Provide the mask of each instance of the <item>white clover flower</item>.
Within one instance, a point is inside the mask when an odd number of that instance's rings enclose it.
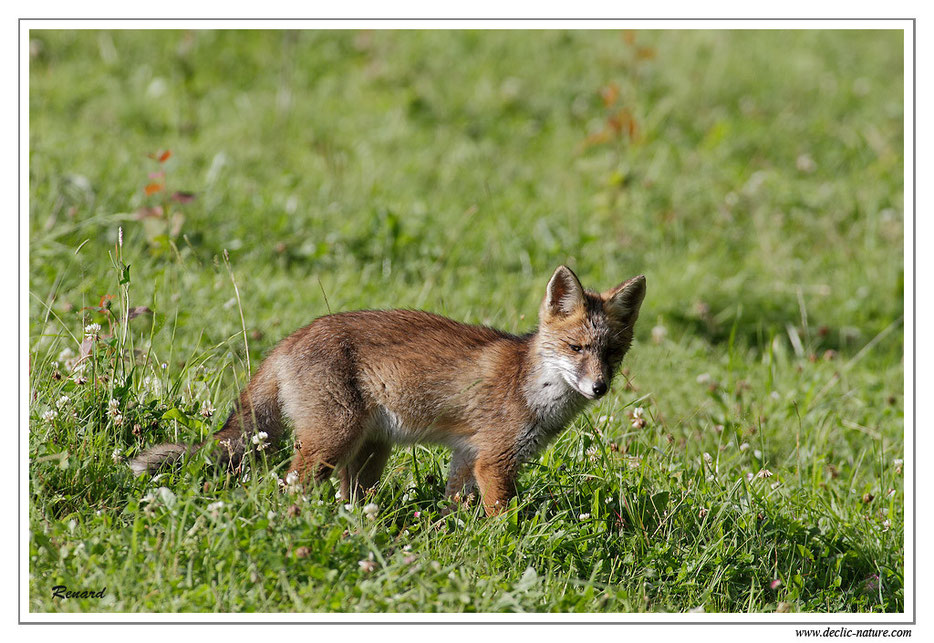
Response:
[[[199,411],[200,415],[206,418],[210,417],[215,413],[215,408],[209,400],[202,401],[202,403]]]
[[[748,472],[745,476],[746,482],[750,482],[755,479],[755,474]]]
[[[114,463],[119,464],[122,460],[122,449],[118,447],[119,448],[115,448],[111,456]]]
[[[756,477],[761,478],[768,478],[773,476],[772,472],[767,469],[761,469],[756,475]]]
[[[101,328],[100,324],[94,323],[85,326],[85,338],[95,342],[98,339]]]
[[[896,466],[901,466],[904,464],[904,460],[900,458],[897,458],[893,460],[893,465]]]
[[[667,335],[667,329],[662,325],[657,325],[652,328],[651,333],[652,341],[656,344],[662,343]]]
[[[42,414],[42,419],[47,422],[51,422],[58,417],[58,413],[55,409],[51,409],[46,411]]]
[[[747,442],[743,442],[739,447],[740,452],[744,452],[751,448],[749,443]]]
[[[753,455],[756,459],[761,460],[762,458],[762,452],[757,449],[753,451]]]
[[[119,402],[115,399],[111,399],[108,404],[108,414],[113,417],[119,415]]]
[[[591,446],[586,450],[586,454],[591,462],[596,462],[599,458],[599,449],[595,446]]]
[[[888,531],[891,527],[891,521],[887,519],[885,520],[884,520],[882,524],[883,526],[883,532],[884,532]]]
[[[588,513],[581,513],[578,517],[580,521],[584,521],[590,519],[592,514]]]
[[[343,506],[345,510],[352,513],[354,510],[354,505],[351,503],[347,503]]]
[[[358,564],[362,572],[367,573],[373,572],[376,568],[376,562],[370,558],[358,561]]]
[[[64,396],[60,397],[56,404],[59,408],[66,405],[70,402],[70,398],[67,396],[62,395]]]
[[[206,508],[208,513],[212,519],[216,519],[218,517],[220,509],[224,507],[224,501],[217,501],[210,504]]]
[[[253,435],[252,439],[252,443],[256,446],[256,450],[261,451],[268,447],[268,443],[266,441],[269,435],[265,432],[261,431]]]
[[[367,519],[371,520],[375,520],[378,514],[379,510],[379,506],[374,503],[369,503],[363,507],[363,512]]]
[[[713,463],[713,459],[710,453],[708,452],[704,452],[702,457],[704,461],[707,465],[711,465]]]
[[[290,471],[287,475],[284,482],[288,485],[293,485],[298,482],[299,476],[296,471]]]

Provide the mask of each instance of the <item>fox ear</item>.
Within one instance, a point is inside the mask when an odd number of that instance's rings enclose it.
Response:
[[[638,316],[641,305],[645,295],[646,283],[644,275],[639,275],[601,294],[604,301],[604,308],[608,316],[618,323],[627,326],[633,326]]]
[[[566,317],[583,305],[584,291],[576,275],[564,265],[558,267],[549,282],[541,309],[541,317]]]

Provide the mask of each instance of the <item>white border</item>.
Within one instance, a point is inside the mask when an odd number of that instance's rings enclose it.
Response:
[[[913,230],[909,223],[914,212],[913,186],[913,45],[914,31],[910,20],[871,20],[858,22],[834,20],[781,20],[764,22],[757,20],[590,20],[578,21],[496,20],[429,20],[407,21],[359,20],[176,20],[152,22],[133,19],[113,21],[25,20],[20,23],[20,106],[22,146],[19,153],[21,202],[20,275],[20,392],[20,544],[20,619],[24,622],[132,623],[149,622],[201,623],[208,622],[245,623],[268,622],[368,623],[407,622],[564,623],[571,622],[700,624],[707,623],[763,623],[803,627],[835,623],[862,624],[903,624],[914,619],[914,528],[912,475],[914,458],[913,429],[913,309],[911,295],[914,284],[912,269]],[[265,29],[299,28],[308,29],[617,29],[630,27],[645,29],[905,29],[905,38],[905,252],[905,455],[906,541],[904,614],[491,614],[106,614],[57,614],[28,612],[28,469],[26,465],[28,425],[28,176],[29,144],[28,99],[29,29],[122,29],[246,28]],[[731,628],[731,636],[747,628]],[[762,637],[759,629],[750,636]]]

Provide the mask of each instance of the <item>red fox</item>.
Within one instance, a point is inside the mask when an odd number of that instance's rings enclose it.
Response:
[[[454,450],[445,493],[449,498],[478,489],[487,515],[500,513],[514,494],[518,468],[559,434],[588,402],[604,395],[632,341],[634,327],[645,292],[645,277],[640,275],[602,293],[584,290],[574,272],[562,265],[551,276],[539,313],[539,329],[520,337],[487,327],[466,325],[431,313],[409,310],[356,311],[323,316],[281,341],[260,365],[220,432],[201,445],[163,444],[146,450],[129,464],[135,473],[150,472],[217,439],[220,461],[235,464],[261,431],[271,443],[283,439],[287,424],[294,429],[296,451],[290,468],[304,481],[322,482],[338,471],[345,500],[376,485],[395,443],[430,442],[443,444]]]

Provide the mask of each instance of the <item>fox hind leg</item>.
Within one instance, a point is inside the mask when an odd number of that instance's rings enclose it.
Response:
[[[341,472],[341,495],[344,500],[349,500],[353,497],[359,500],[366,491],[374,487],[377,483],[391,454],[392,444],[377,440],[367,440],[360,447]]]
[[[327,480],[334,472],[350,461],[359,448],[363,440],[364,413],[361,406],[330,400],[329,403],[320,402],[309,409],[285,409],[295,427],[295,452],[289,472],[297,472],[301,481],[321,483]]]

